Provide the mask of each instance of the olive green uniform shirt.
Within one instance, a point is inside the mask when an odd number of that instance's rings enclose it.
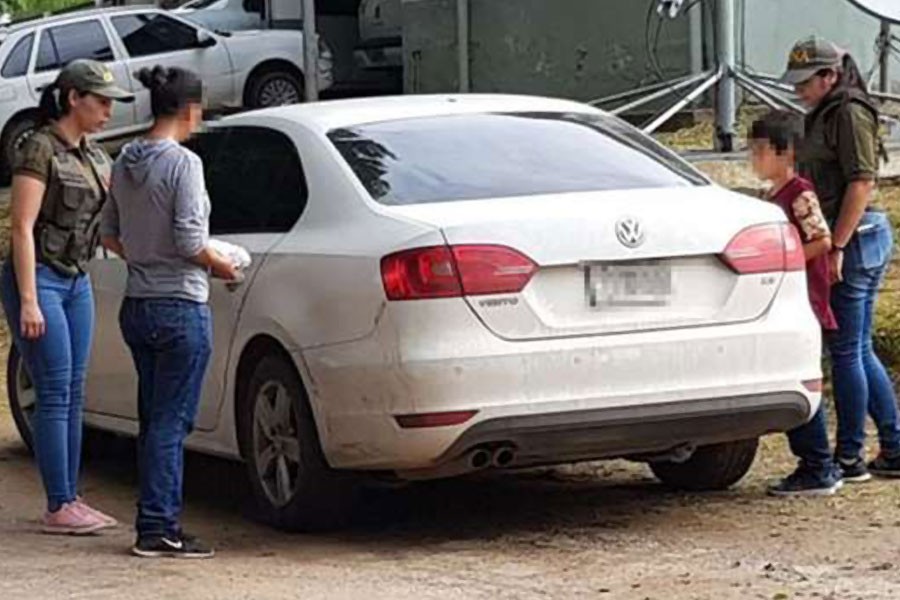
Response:
[[[856,100],[842,101],[833,99],[830,104],[813,112],[807,122],[806,138],[799,153],[800,173],[812,182],[820,199],[822,210],[827,220],[833,227],[838,218],[848,185],[854,181],[876,180],[878,172],[878,123],[876,112]]]
[[[97,247],[98,239],[96,230],[99,212],[107,198],[111,161],[103,150],[93,143],[86,140],[76,147],[70,146],[51,125],[39,130],[24,142],[16,154],[13,163],[13,176],[25,175],[45,182],[46,187],[39,216],[35,224],[35,238],[37,259],[65,275],[74,276],[82,273]]]

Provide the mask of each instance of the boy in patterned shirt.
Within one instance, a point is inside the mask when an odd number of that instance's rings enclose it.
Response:
[[[782,208],[789,220],[800,233],[804,249],[810,304],[825,333],[837,329],[837,324],[830,307],[830,278],[828,256],[831,246],[831,234],[812,184],[795,173],[795,149],[803,138],[803,119],[782,111],[774,111],[752,124],[750,134],[751,160],[753,169],[758,176],[773,185],[766,199]],[[823,402],[812,421],[787,433],[791,449],[800,462],[795,472],[769,488],[769,494],[780,496],[813,495],[832,495],[842,486],[841,473],[833,460],[828,439],[825,410]]]

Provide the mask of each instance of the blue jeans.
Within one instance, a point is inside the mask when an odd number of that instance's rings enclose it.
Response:
[[[833,288],[831,300],[839,330],[828,335],[827,343],[832,362],[832,371],[838,420],[836,456],[846,461],[855,461],[864,456],[866,416],[871,415],[877,427],[882,452],[889,456],[900,455],[900,428],[898,424],[898,409],[891,379],[873,349],[873,314],[877,295],[893,251],[893,236],[891,227],[886,215],[879,212],[866,212],[860,224],[860,228],[845,250],[843,280]]]
[[[46,334],[35,340],[26,340],[21,337],[20,319],[21,303],[13,266],[6,262],[0,274],[0,296],[15,345],[32,380],[36,391],[36,405],[32,425],[35,455],[47,497],[47,509],[53,513],[64,504],[76,500],[81,455],[83,420],[84,386],[94,326],[94,305],[90,280],[85,274],[74,278],[58,274],[49,267],[39,263],[36,268],[37,299],[46,324]]]
[[[800,461],[801,468],[812,471],[824,476],[830,475],[834,468],[834,462],[831,453],[827,430],[827,420],[824,402],[823,402],[811,421],[788,432],[788,438],[791,451]]]
[[[212,350],[212,332],[210,311],[208,305],[177,299],[143,299],[125,298],[120,313],[120,324],[124,339],[131,351],[139,378],[138,395],[139,428],[138,445],[138,460],[140,487],[136,527],[139,537],[162,535],[177,536],[180,532],[179,518],[182,506],[184,455],[184,441],[192,430],[198,408],[205,373]]]

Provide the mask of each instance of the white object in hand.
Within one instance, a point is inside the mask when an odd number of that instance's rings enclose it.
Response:
[[[251,265],[252,261],[249,252],[243,247],[225,241],[214,239],[209,240],[209,247],[220,254],[231,260],[237,270],[242,271]]]

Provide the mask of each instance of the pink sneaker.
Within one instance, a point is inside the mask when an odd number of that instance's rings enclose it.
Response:
[[[119,523],[115,518],[100,511],[88,505],[80,497],[73,503],[75,507],[83,513],[85,513],[98,519],[106,524],[106,528],[113,528],[117,527]]]
[[[47,534],[62,535],[89,535],[109,527],[105,522],[78,509],[75,503],[68,503],[56,512],[45,514],[42,520],[42,531]]]

